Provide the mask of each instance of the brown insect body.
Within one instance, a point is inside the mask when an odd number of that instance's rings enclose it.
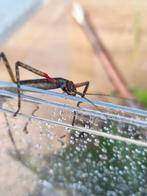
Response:
[[[15,66],[16,78],[6,57],[6,56],[3,52],[1,53],[0,54],[0,59],[2,59],[7,69],[9,74],[12,81],[13,82],[17,84],[18,98],[18,106],[17,110],[14,115],[15,116],[17,115],[20,110],[21,106],[21,85],[28,85],[33,87],[40,88],[46,90],[55,89],[60,88],[69,95],[71,95],[76,96],[77,94],[83,97],[85,96],[89,86],[89,81],[84,82],[75,84],[71,81],[63,78],[58,77],[54,78],[51,77],[46,73],[34,68],[34,67],[27,65],[19,61],[16,62]],[[20,73],[19,69],[20,67],[25,69],[33,73],[42,77],[43,77],[43,79],[25,80],[20,80]],[[80,87],[84,87],[84,89],[82,93],[78,92],[76,89]],[[77,106],[79,106],[80,102],[78,102]]]

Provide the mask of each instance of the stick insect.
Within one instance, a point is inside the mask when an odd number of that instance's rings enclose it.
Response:
[[[53,78],[51,77],[46,73],[34,68],[35,67],[30,66],[19,61],[17,61],[15,65],[15,69],[16,79],[14,74],[6,56],[2,51],[0,54],[0,59],[2,59],[4,63],[5,67],[6,67],[11,79],[11,81],[17,84],[18,102],[18,104],[16,112],[14,114],[15,117],[19,112],[21,108],[21,85],[28,85],[34,87],[40,88],[45,90],[56,89],[58,88],[63,89],[61,90],[69,95],[70,95],[74,96],[79,95],[84,98],[88,89],[89,85],[89,81],[87,81],[80,83],[73,83],[72,81],[62,78]],[[44,78],[38,79],[24,80],[20,80],[20,68],[22,68],[34,73],[35,74],[42,77]],[[77,91],[77,87],[78,89],[80,87],[84,87],[83,91],[82,93]],[[76,112],[74,112],[74,116],[73,118],[72,125],[74,125],[75,120]],[[78,108],[81,102],[79,102],[78,101],[77,106]],[[25,128],[26,130],[26,125]]]

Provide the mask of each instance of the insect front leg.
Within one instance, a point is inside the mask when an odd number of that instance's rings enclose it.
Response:
[[[86,82],[75,84],[75,87],[78,88],[84,86],[85,86],[83,91],[81,95],[81,97],[85,97],[87,91],[89,86],[89,81],[86,81]],[[78,102],[77,105],[78,108],[81,102]]]
[[[83,92],[81,93],[81,97],[84,97],[85,96],[89,86],[89,81],[84,82],[75,84],[76,89],[77,88],[85,86]],[[72,121],[72,125],[73,127],[75,123],[76,113],[77,112],[74,112],[74,116]],[[77,106],[78,108],[81,102],[80,101],[77,103]]]

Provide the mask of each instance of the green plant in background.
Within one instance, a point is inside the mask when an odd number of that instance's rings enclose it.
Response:
[[[144,108],[147,108],[147,90],[136,88],[132,90],[133,95],[142,103],[143,103]]]

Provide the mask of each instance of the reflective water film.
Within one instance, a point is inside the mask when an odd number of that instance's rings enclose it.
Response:
[[[89,196],[106,195],[110,196],[121,195],[147,195],[147,126],[146,122],[147,112],[139,109],[124,107],[97,101],[88,102],[80,97],[70,97],[60,93],[41,91],[33,88],[25,87],[22,95],[21,110],[19,114],[14,118],[14,113],[17,108],[17,98],[16,87],[6,83],[1,84],[0,99],[0,116],[1,122],[0,143],[1,147],[0,156],[0,171],[1,175],[0,182],[0,190],[2,195],[18,195],[41,196],[53,195],[54,196]],[[75,107],[78,101],[82,101],[79,108]]]

